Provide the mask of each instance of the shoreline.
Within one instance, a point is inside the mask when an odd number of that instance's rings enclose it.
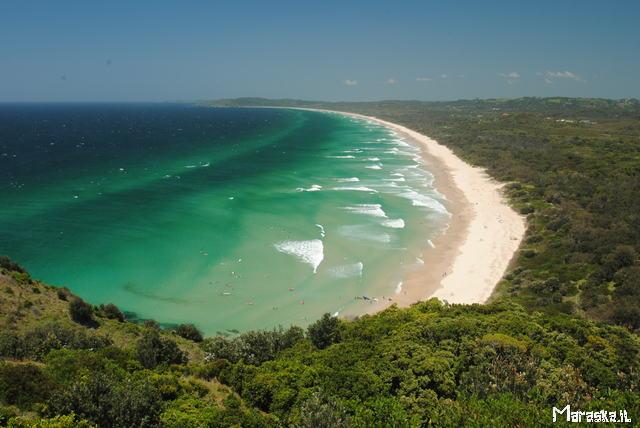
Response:
[[[375,122],[395,132],[420,148],[427,168],[434,176],[434,188],[446,198],[445,205],[451,216],[446,229],[432,241],[433,247],[426,243],[422,256],[424,263],[423,267],[409,272],[403,282],[401,292],[393,295],[392,300],[381,300],[376,303],[355,305],[340,315],[348,317],[378,312],[393,304],[403,307],[434,297],[447,302],[469,304],[486,302],[505,273],[520,245],[526,229],[525,218],[509,206],[501,190],[504,185],[489,177],[482,168],[472,166],[455,155],[449,148],[426,136],[403,126],[374,117],[354,113],[322,109],[280,107],[293,109],[332,113]]]

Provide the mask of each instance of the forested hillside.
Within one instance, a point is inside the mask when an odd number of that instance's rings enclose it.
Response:
[[[567,315],[528,314],[524,308],[506,298],[488,305],[445,305],[434,299],[403,310],[393,307],[381,313],[349,322],[326,315],[304,331],[296,326],[283,330],[244,333],[234,337],[201,338],[194,327],[186,326],[161,332],[152,321],[139,326],[119,319],[117,307],[82,305],[76,296],[30,279],[18,266],[4,263],[0,276],[3,327],[0,340],[0,424],[15,427],[206,427],[229,426],[256,427],[279,426],[319,427],[424,426],[551,426],[551,407],[570,404],[580,410],[626,409],[632,418],[640,414],[640,339],[625,328],[601,324]]]

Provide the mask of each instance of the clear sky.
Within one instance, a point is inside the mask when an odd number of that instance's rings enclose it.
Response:
[[[0,101],[160,101],[206,99],[243,96],[284,97],[324,100],[418,99],[425,100],[529,96],[640,97],[640,0],[566,1],[330,1],[186,1],[52,1],[8,0],[0,2]]]

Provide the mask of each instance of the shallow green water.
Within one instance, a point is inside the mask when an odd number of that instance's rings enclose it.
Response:
[[[333,114],[277,109],[218,109],[161,104],[151,105],[0,105],[0,253],[7,253],[45,282],[67,286],[91,303],[112,302],[142,318],[153,318],[164,323],[193,322],[207,333],[309,323],[325,312],[336,313],[364,303],[354,297],[380,298],[393,296],[406,272],[421,265],[418,256],[449,219],[439,196],[431,186],[432,177],[420,162],[419,150],[378,125]]]

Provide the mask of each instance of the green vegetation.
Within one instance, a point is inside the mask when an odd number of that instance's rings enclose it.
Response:
[[[203,337],[202,333],[198,330],[196,326],[192,324],[181,324],[173,330],[176,334],[186,339],[191,340],[195,342],[203,342]]]
[[[330,108],[372,115],[403,124],[440,140],[470,162],[487,168],[491,175],[508,183],[505,190],[515,208],[527,216],[529,227],[523,246],[488,305],[448,305],[433,299],[405,309],[392,308],[348,322],[326,315],[308,327],[246,332],[232,337],[204,338],[195,326],[187,324],[164,330],[150,319],[140,324],[129,322],[115,305],[94,307],[68,292],[34,281],[24,269],[7,258],[0,256],[0,427],[145,427],[290,426],[303,427],[516,426],[551,426],[551,408],[569,405],[579,410],[626,409],[634,422],[640,418],[640,199],[640,102],[632,100],[523,99],[511,100],[463,101],[448,103],[396,102],[336,104],[280,101],[281,105]],[[276,101],[249,99],[221,101],[217,105],[275,105]]]

